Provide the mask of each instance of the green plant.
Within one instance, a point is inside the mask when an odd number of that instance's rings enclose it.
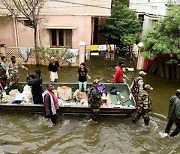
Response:
[[[42,47],[38,47],[37,50],[38,55],[40,59],[44,59],[46,62],[46,60],[49,61],[52,56],[56,58],[58,60],[62,59],[68,63],[69,64],[73,63],[72,62],[72,58],[75,57],[76,57],[68,48],[62,49],[54,49]]]
[[[176,61],[176,59],[180,59],[180,23],[180,6],[176,5],[170,5],[169,8],[169,10],[166,17],[165,17],[158,22],[157,22],[153,30],[148,31],[146,35],[145,34],[144,46],[143,51],[144,51],[147,58],[153,58],[160,54],[167,54],[172,55],[170,60],[169,63],[172,63],[172,61]]]

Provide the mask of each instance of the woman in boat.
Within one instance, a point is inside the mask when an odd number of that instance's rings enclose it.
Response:
[[[49,78],[50,82],[57,82],[58,78],[58,72],[60,72],[60,67],[59,62],[54,58],[56,57],[51,57],[50,60],[49,67],[48,65],[49,74]]]
[[[91,79],[89,75],[88,76],[88,72],[85,66],[85,63],[81,63],[79,68],[78,71],[78,76],[79,90],[82,91],[82,86],[85,93],[86,92],[87,78],[87,76],[90,80]]]
[[[48,119],[50,117],[53,124],[56,125],[57,121],[56,110],[58,110],[59,109],[58,100],[56,96],[53,92],[54,86],[52,84],[48,84],[47,87],[47,88],[43,95],[44,95],[44,103],[45,115]]]

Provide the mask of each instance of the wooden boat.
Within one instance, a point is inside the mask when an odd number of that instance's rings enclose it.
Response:
[[[110,90],[112,86],[112,84],[108,83],[104,83],[107,93],[109,99],[111,103],[109,105],[103,104],[100,108],[100,114],[103,115],[113,115],[130,114],[136,110],[135,106],[136,106],[134,99],[131,94],[129,88],[129,87],[126,83],[118,84],[114,84],[114,85],[119,93],[117,94],[120,96],[110,94]],[[67,114],[87,114],[92,113],[92,109],[88,106],[83,106],[81,103],[77,102],[74,99],[70,99],[72,100],[69,100],[65,103],[61,105],[59,110],[57,111],[58,113]],[[9,102],[5,102],[1,101],[0,106],[0,111],[11,111],[38,112],[43,112],[44,108],[42,104],[12,104]],[[73,94],[77,88],[78,90],[78,84],[76,83],[54,83],[52,84],[56,87],[62,86],[66,86],[71,87],[72,91]],[[23,86],[27,83],[19,83],[19,87],[23,88]],[[48,83],[43,83],[43,90],[47,84]],[[92,85],[92,84],[88,84],[87,87],[93,86]],[[75,103],[70,103],[70,102],[74,102]]]

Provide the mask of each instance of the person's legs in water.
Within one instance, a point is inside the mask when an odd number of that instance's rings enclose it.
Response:
[[[132,123],[136,123],[136,120],[137,122],[142,115],[141,114],[141,112],[135,111],[137,112],[133,115],[132,119]]]
[[[147,126],[149,123],[150,119],[148,113],[144,113],[143,116],[144,122]]]
[[[169,133],[171,128],[174,123],[174,120],[173,119],[169,119],[166,127],[165,132],[166,133],[168,134]]]
[[[176,118],[174,121],[176,125],[176,129],[171,133],[170,137],[172,137],[177,136],[180,132],[180,119]]]
[[[51,121],[55,126],[57,123],[57,115],[55,114],[56,115],[51,115]]]
[[[92,120],[94,121],[98,121],[100,118],[100,113],[99,109],[93,109]]]

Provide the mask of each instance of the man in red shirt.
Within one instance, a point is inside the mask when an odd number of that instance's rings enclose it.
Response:
[[[122,69],[124,66],[124,62],[122,61],[118,63],[120,64],[119,65],[116,69],[114,77],[112,81],[113,85],[115,83],[123,83],[124,82],[123,79],[123,69]]]

